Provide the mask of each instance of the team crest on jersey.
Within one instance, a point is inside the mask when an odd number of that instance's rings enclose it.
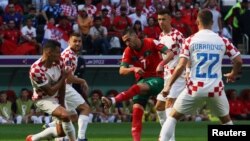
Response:
[[[150,55],[151,54],[153,53],[149,50],[148,50],[144,52],[144,57],[146,57]]]

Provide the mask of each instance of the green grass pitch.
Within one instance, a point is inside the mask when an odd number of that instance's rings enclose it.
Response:
[[[92,123],[88,125],[87,136],[90,141],[132,141],[130,131],[131,123]],[[207,141],[207,124],[217,124],[219,123],[207,122],[178,122],[176,130],[176,141]],[[20,125],[0,125],[0,141],[24,141],[26,136],[29,134],[37,133],[43,129],[41,129],[42,125],[26,124]],[[160,130],[160,126],[159,123],[152,122],[143,123],[142,141],[157,141]],[[242,121],[240,122],[235,122],[235,124],[250,124],[250,121]]]

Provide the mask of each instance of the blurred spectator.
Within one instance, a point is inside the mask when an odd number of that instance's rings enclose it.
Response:
[[[148,20],[148,26],[145,27],[143,33],[144,31],[145,37],[150,38],[158,39],[161,32],[161,28],[160,30],[159,26],[156,26],[156,20],[152,17],[150,17],[146,20]]]
[[[95,17],[94,20],[94,25],[90,28],[90,32],[89,33],[91,37],[92,41],[93,48],[94,52],[94,54],[102,54],[107,55],[110,48],[110,44],[107,38],[107,28],[101,25],[102,23],[102,21],[101,17]]]
[[[196,22],[198,11],[198,9],[196,9],[192,8],[191,1],[192,0],[187,0],[185,3],[185,8],[184,6],[182,10],[181,8],[182,17],[190,27],[192,32],[192,34],[196,33],[198,30]]]
[[[19,44],[21,34],[20,29],[21,28],[16,28],[15,25],[15,21],[13,20],[9,20],[7,27],[7,29],[3,30],[2,35],[3,39],[6,40],[7,40],[16,44]]]
[[[36,9],[37,13],[41,13],[40,12],[43,8],[43,6],[44,8],[46,4],[47,6],[49,2],[48,1],[50,0],[32,0],[32,4],[35,8],[36,6]]]
[[[13,118],[13,104],[9,101],[7,100],[7,96],[6,91],[0,91],[0,124],[12,124],[14,123]]]
[[[142,28],[143,30],[146,25],[147,27],[147,17],[143,14],[142,13],[143,8],[139,6],[137,6],[136,9],[135,13],[131,14],[128,16],[131,20],[133,25],[135,24],[135,21],[139,20],[140,21],[142,25]]]
[[[248,7],[248,0],[242,0],[242,2],[237,2],[236,5],[235,5],[229,10],[227,14],[224,18],[224,21],[228,24],[232,26],[233,32],[233,42],[236,47],[242,39],[241,36],[241,31],[239,25],[239,19],[240,15],[244,14],[246,10]]]
[[[148,16],[150,17],[156,13],[157,13],[157,9],[158,5],[161,5],[161,2],[158,0],[151,0],[153,1],[151,5],[150,5],[148,9],[149,9],[149,13]]]
[[[101,0],[101,2],[97,4],[96,8],[97,8],[96,16],[97,14],[97,16],[101,15],[103,9],[106,9],[107,11],[107,15],[105,16],[109,16],[107,17],[111,18],[111,15],[113,12],[112,13],[113,9],[110,4],[109,1],[110,0]]]
[[[145,15],[146,16],[150,15],[149,14],[149,10],[147,8],[146,4],[146,0],[137,0],[136,7],[140,7],[141,9],[141,14]]]
[[[48,23],[50,18],[54,18],[55,19],[55,23],[57,24],[61,15],[62,11],[58,3],[57,4],[57,0],[47,0],[50,2],[44,6],[42,10],[42,13],[43,17],[46,21]]]
[[[126,13],[127,9],[126,7],[122,7],[119,9],[121,10],[120,13],[121,13],[120,16],[116,16],[113,21],[113,29],[115,33],[115,35],[119,37],[121,39],[123,32],[128,28],[132,26],[132,24],[131,20],[127,15]]]
[[[127,101],[124,101],[123,104],[123,113],[122,122],[131,122],[132,120],[132,111],[133,107],[132,109],[133,105],[133,100],[131,99]]]
[[[91,36],[89,34],[90,29],[93,24],[93,18],[88,16],[86,9],[83,5],[79,5],[78,8],[78,14],[76,24],[73,25],[73,31],[77,33],[80,33],[82,37],[83,45],[83,50],[87,52],[87,54],[92,54],[93,52],[91,40]]]
[[[229,113],[231,118],[235,120],[242,120],[246,119],[247,116],[243,102],[239,100],[237,93],[237,91],[233,89],[228,89],[230,90],[226,90],[226,94],[229,102],[229,110],[230,108]]]
[[[25,88],[23,88],[20,93],[20,99],[19,97],[16,101],[16,112],[15,116],[16,120],[16,124],[26,123],[26,124],[30,122],[31,121],[31,117],[34,113],[34,105],[32,101],[29,97],[29,90]]]
[[[212,30],[213,31],[216,33],[221,34],[222,30],[221,14],[220,11],[218,11],[216,7],[217,7],[217,5],[216,0],[210,0],[209,4],[208,2],[208,7],[212,13],[213,17],[213,21]]]
[[[92,110],[89,116],[90,118],[90,122],[100,122],[100,116],[103,110],[101,101],[101,98],[103,95],[101,90],[96,89],[96,90],[91,91],[90,96],[89,94],[90,100],[89,99],[91,110]]]
[[[85,10],[86,8],[86,11],[89,17],[93,18],[95,13],[96,13],[97,9],[95,5],[92,5],[92,0],[85,0],[85,4],[83,5],[78,5],[78,9],[79,7],[79,6],[84,8]]]
[[[22,18],[23,18],[21,13],[15,11],[14,6],[14,4],[10,4],[8,5],[9,11],[9,12],[4,14],[4,20],[7,24],[10,20],[14,20],[15,22],[15,26],[18,28],[22,27],[21,26]]]
[[[19,14],[23,15],[23,11],[24,12],[22,7],[18,2],[18,0],[9,0],[9,4],[6,6],[5,11],[7,13],[11,12],[10,11],[10,9],[15,9],[13,10],[17,13],[21,13]]]
[[[135,22],[133,26],[133,29],[136,33],[139,38],[140,39],[144,39],[145,36],[143,31],[141,22],[138,20],[136,21]]]
[[[189,25],[182,17],[182,13],[178,10],[175,15],[172,19],[171,25],[182,33],[186,38],[190,36],[192,33],[191,27]]]
[[[21,28],[21,35],[22,33],[21,38],[24,45],[25,42],[25,47],[23,47],[23,50],[27,50],[27,52],[29,51],[29,54],[35,55],[39,53],[40,55],[41,51],[41,46],[36,40],[36,28],[31,25],[33,25],[31,17],[30,19],[29,17],[26,21],[26,25]],[[29,50],[32,49],[33,48],[33,50]]]
[[[108,9],[105,8],[101,10],[101,15],[100,15],[102,19],[102,26],[106,27],[108,31],[108,33],[111,29],[112,28],[111,23],[111,19],[108,15]]]
[[[176,12],[177,12],[178,8],[176,0],[170,0],[170,4],[169,9],[170,11],[172,16],[175,16]]]
[[[134,12],[134,9],[129,5],[128,0],[120,0],[120,3],[118,5],[114,5],[115,13],[114,17],[122,15],[121,14],[121,7],[126,7],[126,15],[128,15],[133,12]]]
[[[61,50],[63,50],[68,47],[68,41],[69,37],[67,33],[67,32],[64,31],[64,28],[63,30],[59,28],[55,25],[55,22],[54,18],[50,18],[48,23],[47,24],[44,28],[45,32],[44,34],[43,43],[44,43],[49,39],[55,40],[61,43]]]
[[[66,16],[68,20],[72,23],[74,23],[75,19],[76,21],[77,14],[77,10],[76,6],[72,4],[72,0],[65,0],[65,1],[64,3],[60,5],[60,7],[62,11],[61,16]]]
[[[247,116],[247,120],[250,120],[250,89],[246,89],[242,90],[240,94],[241,98],[242,101],[246,111]]]

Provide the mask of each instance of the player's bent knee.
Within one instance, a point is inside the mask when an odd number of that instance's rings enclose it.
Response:
[[[85,103],[80,105],[79,106],[77,109],[81,112],[81,114],[87,115],[91,112],[90,108],[88,104]]]
[[[165,102],[161,101],[157,101],[156,106],[155,104],[155,109],[158,111],[164,111],[165,109]]]

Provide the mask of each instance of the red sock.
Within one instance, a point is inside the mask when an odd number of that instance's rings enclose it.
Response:
[[[126,91],[119,93],[115,98],[116,103],[123,102],[121,101],[126,101],[130,99],[134,96],[140,93],[140,87],[139,86],[135,84],[135,85],[132,86]]]
[[[141,139],[142,124],[142,120],[143,114],[144,113],[142,109],[137,107],[135,108],[133,107],[132,127],[131,133],[132,132],[133,141],[140,141]]]

